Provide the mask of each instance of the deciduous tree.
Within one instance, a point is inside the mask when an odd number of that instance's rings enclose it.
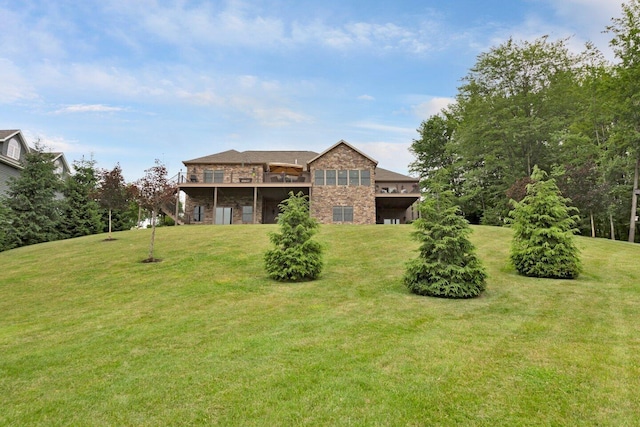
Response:
[[[135,183],[136,193],[136,198],[141,207],[147,209],[151,212],[151,225],[152,231],[148,256],[145,262],[155,262],[160,260],[154,258],[154,249],[156,226],[158,213],[163,205],[173,199],[177,190],[176,186],[167,179],[167,168],[160,161],[156,159],[155,166],[145,170],[145,175]]]

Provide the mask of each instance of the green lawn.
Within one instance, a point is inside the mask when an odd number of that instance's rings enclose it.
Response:
[[[102,235],[44,244],[0,253],[0,425],[82,426],[207,425],[277,426],[300,425],[406,426],[459,425],[623,426],[640,425],[640,246],[598,239],[578,238],[585,272],[574,282],[519,277],[507,263],[511,230],[476,226],[471,237],[490,274],[486,293],[474,300],[445,300],[411,295],[400,282],[406,260],[414,256],[417,243],[410,240],[411,226],[322,226],[317,238],[325,245],[325,268],[320,280],[299,284],[270,282],[263,269],[262,254],[270,246],[267,233],[275,226],[188,226],[157,229],[156,254],[161,263],[145,264],[150,230],[114,233],[115,241],[107,242]]]

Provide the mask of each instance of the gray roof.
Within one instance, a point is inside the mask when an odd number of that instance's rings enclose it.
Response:
[[[13,135],[19,132],[19,130],[0,130],[0,140],[4,140]]]
[[[256,164],[285,163],[305,165],[320,156],[318,153],[311,151],[259,151],[253,150],[240,152],[234,149],[190,160],[183,161],[184,166],[188,166],[192,164]],[[376,181],[403,182],[418,182],[419,180],[415,178],[378,167],[376,167]],[[358,150],[355,150],[376,163],[378,163]],[[332,148],[345,141],[340,141],[339,143],[331,147]]]
[[[398,173],[378,167],[377,167],[375,171],[376,175],[375,179],[377,183],[378,182],[419,182],[419,179]]]
[[[277,162],[280,163],[286,163],[306,165],[308,161],[319,155],[311,151],[246,151],[240,152],[236,150],[229,150],[223,152],[190,160],[182,161],[184,165],[205,163],[218,164],[265,164]]]

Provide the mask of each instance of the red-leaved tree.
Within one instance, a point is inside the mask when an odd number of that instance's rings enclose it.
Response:
[[[96,193],[96,197],[101,205],[108,210],[108,240],[112,240],[112,210],[116,210],[125,208],[131,197],[131,192],[125,182],[120,165],[118,164],[111,170],[100,170],[99,183]]]
[[[155,234],[157,216],[163,204],[174,198],[177,190],[176,186],[167,179],[167,168],[157,158],[154,166],[146,170],[144,177],[139,180],[135,183],[136,193],[136,198],[141,207],[147,209],[151,212],[151,222],[152,228],[151,239],[148,258],[144,261],[149,262],[160,261],[153,257]]]

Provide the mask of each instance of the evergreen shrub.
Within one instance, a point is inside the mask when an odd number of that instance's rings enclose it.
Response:
[[[531,176],[533,182],[528,184],[526,195],[521,202],[511,201],[515,208],[510,214],[514,231],[510,258],[519,274],[531,277],[571,279],[578,276],[581,268],[579,257],[579,251],[575,244],[573,235],[578,231],[575,227],[578,217],[571,214],[578,210],[567,205],[569,199],[563,198],[553,178],[546,179],[547,174],[536,166]]]
[[[277,218],[281,233],[270,233],[269,237],[275,247],[265,253],[264,259],[266,272],[272,279],[280,281],[291,281],[295,282],[313,280],[319,276],[323,266],[321,245],[317,241],[310,239],[317,231],[319,226],[316,220],[310,217],[308,197],[301,192],[296,195],[290,191],[289,198],[283,201],[279,206],[281,212]]]
[[[421,243],[419,250],[419,256],[407,263],[406,269],[403,279],[404,283],[412,292],[420,295],[449,298],[470,298],[478,296],[486,287],[486,271],[475,253],[475,246],[467,239],[471,231],[469,224],[460,214],[459,208],[455,206],[441,208],[439,203],[433,199],[422,203],[421,210],[421,217],[413,223],[416,229],[412,236]]]

